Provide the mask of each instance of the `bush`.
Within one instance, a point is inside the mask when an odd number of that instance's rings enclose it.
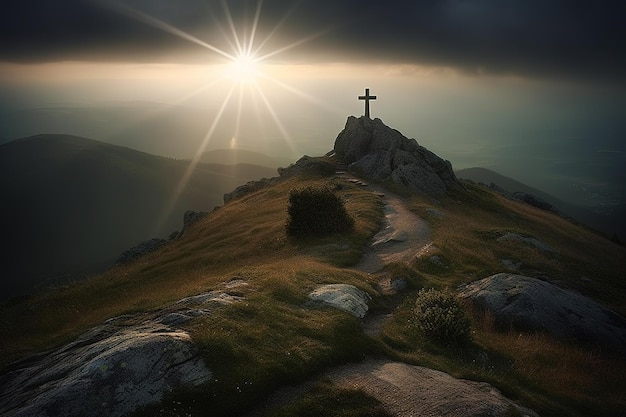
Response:
[[[292,236],[300,237],[305,236],[319,236],[349,231],[353,229],[354,225],[354,220],[349,216],[341,199],[326,187],[321,188],[309,187],[302,189],[295,189],[290,192],[288,212],[289,217],[286,225],[287,233]]]
[[[442,292],[431,288],[427,290],[423,289],[418,292],[414,312],[413,324],[417,327],[427,336],[440,341],[451,342],[455,344],[463,344],[471,341],[471,326],[469,320],[453,294],[446,292]]]

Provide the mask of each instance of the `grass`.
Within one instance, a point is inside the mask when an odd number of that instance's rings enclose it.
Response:
[[[444,266],[437,265],[426,259],[420,259],[411,266],[421,286],[441,289],[454,288],[460,284],[505,271],[501,259],[507,259],[523,262],[521,273],[556,282],[560,285],[581,292],[623,315],[626,311],[622,302],[626,288],[621,273],[626,265],[626,250],[591,231],[575,225],[566,220],[517,202],[507,200],[481,187],[468,186],[468,194],[445,200],[435,206],[427,199],[412,197],[410,208],[430,223],[437,253]],[[553,338],[545,334],[495,329],[490,319],[470,311],[474,343],[463,348],[434,343],[409,326],[416,293],[412,292],[382,333],[381,339],[392,355],[408,362],[440,369],[456,376],[490,382],[511,398],[517,399],[544,415],[619,415],[624,408],[623,386],[626,381],[626,362],[621,358]],[[534,237],[556,249],[556,253],[543,251],[520,242],[497,242],[496,238],[508,232]],[[443,218],[431,216],[427,211],[434,208],[445,214]],[[393,273],[403,276],[410,275],[401,270]]]
[[[451,346],[422,337],[409,323],[417,292],[420,288],[454,289],[457,285],[504,271],[502,258],[523,263],[523,273],[554,281],[588,295],[626,316],[622,302],[626,288],[619,271],[626,270],[626,249],[555,216],[503,198],[481,187],[468,185],[468,191],[436,203],[416,196],[406,197],[410,208],[429,222],[440,265],[423,258],[410,265],[388,264],[384,272],[408,280],[409,286],[391,320],[376,339],[366,337],[357,319],[333,308],[314,308],[307,304],[307,294],[319,284],[350,283],[374,296],[372,308],[389,309],[396,304],[375,294],[378,277],[347,269],[357,261],[382,222],[382,198],[362,188],[330,177],[292,177],[245,196],[213,212],[187,230],[184,237],[131,264],[118,267],[92,279],[47,294],[0,305],[0,369],[26,355],[59,346],[110,317],[155,309],[184,297],[208,291],[236,276],[249,284],[237,290],[245,301],[217,310],[210,318],[196,319],[187,326],[215,380],[196,389],[173,392],[163,403],[142,410],[136,415],[232,415],[251,409],[279,386],[300,382],[336,364],[359,360],[366,355],[380,355],[442,370],[455,376],[490,382],[506,395],[546,415],[617,415],[626,405],[619,389],[625,383],[625,361],[551,338],[546,335],[495,330],[487,317],[470,312],[473,342],[465,346]],[[336,190],[356,224],[353,231],[329,237],[292,240],[285,233],[289,190],[306,186],[327,187]],[[364,394],[323,383],[298,401],[269,415],[306,415],[307,410],[317,410],[317,415],[383,415],[378,404]],[[545,252],[519,242],[495,242],[506,231],[534,237],[559,251]],[[443,219],[428,214],[432,207],[443,213]]]
[[[331,383],[326,381],[319,384],[314,387],[302,397],[291,403],[278,409],[266,412],[263,417],[292,417],[290,416],[313,417],[323,416],[330,417],[389,417],[391,416],[382,406],[378,400],[369,396],[361,390],[349,389],[338,387]]]

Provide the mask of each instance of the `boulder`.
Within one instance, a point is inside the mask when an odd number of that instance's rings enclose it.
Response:
[[[190,337],[180,326],[196,317],[210,315],[215,308],[241,301],[243,297],[227,294],[229,290],[247,285],[244,281],[238,280],[225,284],[224,288],[185,298],[162,309],[140,314],[120,316],[110,319],[80,336],[74,341],[57,349],[34,356],[12,364],[0,378],[0,415],[9,415],[18,417],[53,416],[79,417],[102,416],[122,416],[130,414],[139,408],[162,400],[164,395],[177,388],[198,386],[212,381],[212,373],[205,365]]]
[[[35,361],[22,363],[12,372],[2,377],[0,383],[3,393],[10,394],[3,400],[2,413],[9,411],[14,417],[41,416],[122,416],[144,406],[161,400],[164,394],[184,385],[196,386],[211,380],[211,373],[198,355],[198,350],[192,343],[188,333],[157,323],[150,323],[125,329],[117,327],[115,323],[108,323],[81,336],[74,342],[44,356]]]
[[[359,289],[354,286],[346,284],[329,284],[317,288],[309,294],[309,299],[316,303],[319,303],[337,308],[347,312],[358,318],[363,318],[366,314],[368,310],[368,302],[372,299],[366,292]]]
[[[576,292],[565,290],[546,282],[534,278],[506,273],[500,273],[466,285],[460,288],[459,297],[493,313],[497,323],[506,326],[510,324],[545,331],[558,338],[575,340],[610,351],[619,352],[626,352],[626,320],[598,303]]]
[[[371,119],[365,116],[357,118],[350,116],[344,129],[335,140],[334,151],[341,160],[352,168],[356,168],[369,177],[381,181],[390,181],[408,188],[413,191],[436,197],[441,197],[451,190],[462,189],[462,186],[455,176],[450,162],[444,160],[420,145],[413,139],[408,139],[398,131],[388,127],[379,119]]]
[[[293,164],[292,164],[285,168],[278,168],[279,175],[284,178],[300,174],[318,175],[323,176],[333,175],[336,170],[335,164],[329,162],[319,158],[315,158],[305,155]]]

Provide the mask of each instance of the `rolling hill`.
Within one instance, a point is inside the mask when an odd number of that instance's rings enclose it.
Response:
[[[611,211],[602,213],[595,211],[590,207],[586,207],[567,202],[547,193],[495,172],[488,169],[475,167],[456,171],[456,175],[460,178],[488,185],[492,183],[511,193],[521,192],[533,195],[549,203],[563,213],[581,223],[604,234],[609,237],[613,237],[617,236],[622,242],[626,234],[626,205],[614,207]]]
[[[2,299],[30,292],[36,287],[43,287],[81,278],[110,266],[121,252],[148,238],[165,237],[182,227],[183,213],[188,210],[209,211],[222,204],[223,194],[248,181],[274,175],[276,169],[250,164],[198,164],[189,175],[187,183],[180,186],[190,165],[189,161],[169,159],[80,137],[61,135],[38,135],[0,145],[0,188],[3,194],[0,209],[4,246],[2,253]]]
[[[435,199],[430,195],[411,191],[401,183],[361,177],[359,168],[346,172],[346,162],[339,151],[334,157],[304,158],[274,181],[261,183],[190,226],[185,234],[143,257],[68,287],[0,305],[0,409],[27,413],[42,409],[57,415],[176,416],[409,415],[415,408],[398,415],[383,407],[385,398],[405,394],[417,384],[427,385],[420,395],[406,395],[398,401],[425,403],[434,397],[435,375],[446,380],[441,387],[441,401],[424,414],[516,416],[612,416],[621,414],[626,404],[623,394],[626,371],[624,356],[591,340],[560,336],[542,328],[499,323],[491,310],[468,304],[460,304],[471,328],[471,339],[460,345],[450,338],[434,339],[414,323],[421,318],[416,302],[425,291],[456,295],[459,288],[499,275],[537,282],[559,294],[609,309],[608,321],[626,335],[623,274],[626,258],[626,248],[568,220],[474,184],[464,184]],[[354,228],[343,233],[295,238],[285,232],[291,192],[311,187],[333,191],[354,221]],[[389,220],[406,210],[422,220],[419,227],[430,244],[413,248],[409,258],[391,258],[373,274],[358,268],[358,261],[378,247],[401,246],[410,241],[400,230],[379,241],[379,232],[389,232]],[[376,368],[368,374],[389,384],[377,398],[355,385],[363,378],[361,373],[341,383],[336,373],[355,364]],[[488,396],[476,397],[481,405],[503,395],[512,400],[487,411],[459,407],[457,400],[475,397],[454,387],[467,383]],[[593,328],[601,326],[575,308],[542,318],[552,322],[586,322]],[[522,313],[543,314],[554,306],[521,302]],[[320,303],[319,290],[327,288],[353,290]],[[167,385],[160,373],[179,368],[185,371],[172,376],[179,384]],[[527,300],[519,287],[501,305]],[[435,156],[412,144],[416,154],[433,161]],[[415,377],[416,366],[433,371],[426,377]],[[158,389],[165,392],[162,397],[142,395]],[[444,170],[438,172],[452,183],[457,181]],[[448,325],[453,329],[461,320],[453,316]],[[273,393],[289,402],[270,401]],[[12,388],[19,390],[20,398],[12,398]],[[435,318],[450,319],[447,310]],[[358,139],[369,140],[366,130]],[[389,158],[379,158],[384,168]],[[134,400],[150,397],[139,405]],[[367,155],[358,161],[372,161]]]

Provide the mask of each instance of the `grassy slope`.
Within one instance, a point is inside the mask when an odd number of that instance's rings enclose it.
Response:
[[[381,198],[348,183],[339,191],[357,222],[354,234],[297,243],[286,238],[284,230],[289,189],[314,184],[336,184],[332,178],[293,178],[247,196],[215,211],[191,228],[184,238],[130,265],[116,268],[98,277],[63,290],[0,307],[0,337],[3,341],[0,357],[4,366],[16,358],[63,343],[111,316],[155,308],[188,295],[206,291],[234,277],[244,278],[250,285],[236,291],[247,300],[215,313],[210,319],[192,321],[189,327],[217,381],[194,392],[174,393],[177,402],[146,411],[146,415],[179,415],[182,411],[198,414],[211,409],[211,415],[229,415],[247,409],[281,384],[302,380],[333,364],[361,358],[365,354],[380,354],[442,369],[458,376],[489,381],[511,396],[537,409],[543,415],[609,415],[626,405],[617,388],[624,385],[625,362],[585,348],[568,345],[543,335],[495,331],[488,318],[474,315],[475,343],[463,349],[434,345],[420,337],[407,325],[413,294],[409,292],[402,307],[376,340],[364,336],[357,320],[342,311],[306,307],[306,295],[314,286],[325,283],[352,283],[375,296],[373,277],[343,267],[357,260],[368,239],[378,229],[382,214]],[[429,217],[427,209],[433,207],[429,200],[413,197],[408,199],[411,209],[431,222],[433,239],[447,268],[442,268],[422,259],[414,265],[389,267],[390,273],[413,278],[414,286],[450,287],[502,271],[500,258],[523,260],[528,273],[553,279],[601,301],[624,315],[625,311],[620,302],[626,290],[618,271],[624,271],[626,250],[557,217],[499,197],[486,190],[471,186],[466,193],[445,200],[435,207],[446,215],[442,220]],[[496,244],[494,239],[506,230],[533,236],[558,249],[558,254],[548,254],[513,243]],[[374,309],[385,307],[385,300],[374,299]],[[330,392],[328,398],[341,397],[343,393]]]
[[[3,276],[0,282],[1,299],[24,293],[31,293],[39,285],[45,288],[64,278],[68,280],[83,278],[86,274],[104,270],[125,250],[151,237],[165,237],[182,226],[183,215],[186,210],[207,211],[222,203],[223,194],[232,190],[235,186],[252,179],[275,175],[275,169],[249,165],[197,165],[183,191],[178,191],[190,161],[179,161],[83,138],[63,135],[39,135],[3,144],[0,148],[0,188],[3,200],[0,210],[4,240],[11,243],[2,253]],[[178,195],[178,201],[170,203],[173,195]]]

